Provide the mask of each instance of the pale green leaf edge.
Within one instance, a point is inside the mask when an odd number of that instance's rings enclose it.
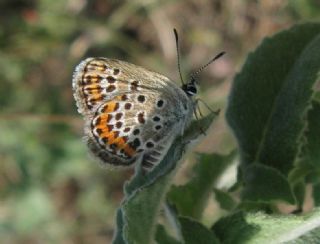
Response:
[[[263,214],[262,213],[248,214],[246,218],[248,224],[257,225],[261,228],[260,231],[255,234],[247,244],[252,244],[277,243],[282,243],[296,240],[297,239],[304,235],[306,235],[315,229],[320,227],[320,209],[318,208],[313,211],[305,216],[297,216],[293,215],[285,216],[284,215],[280,216],[275,216]]]

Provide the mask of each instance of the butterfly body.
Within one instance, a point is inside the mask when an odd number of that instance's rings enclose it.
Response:
[[[88,58],[77,66],[73,76],[73,88],[78,110],[85,118],[85,139],[92,154],[100,160],[103,165],[128,166],[138,163],[146,170],[150,170],[159,163],[176,137],[182,134],[191,121],[194,107],[194,100],[187,92],[165,76],[136,65],[115,59],[101,58]]]

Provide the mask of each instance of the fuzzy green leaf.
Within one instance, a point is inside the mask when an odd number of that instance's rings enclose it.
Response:
[[[213,244],[220,243],[215,235],[212,231],[208,229],[200,223],[190,218],[186,217],[181,217],[180,216],[179,221],[181,225],[181,231],[183,236],[184,242],[184,243],[189,244]]]
[[[305,134],[305,142],[302,148],[300,155],[300,159],[297,163],[297,166],[290,172],[289,176],[289,180],[295,192],[295,194],[300,206],[302,206],[304,200],[305,182],[312,183],[314,184],[314,191],[315,195],[314,201],[317,207],[319,204],[319,200],[317,196],[318,190],[317,191],[320,175],[320,102],[315,99],[312,103],[312,108],[309,112],[307,116],[308,120],[307,128]]]
[[[307,148],[306,148],[308,155],[308,159],[309,163],[315,166],[316,168],[320,169],[320,102],[313,101],[312,105],[312,109],[308,114],[308,126],[306,134],[307,142]]]
[[[156,239],[157,243],[162,244],[179,244],[182,243],[178,241],[169,235],[168,234],[165,229],[162,225],[158,225],[156,235]]]
[[[115,244],[124,244],[125,242],[123,238],[123,221],[122,210],[118,208],[116,218],[117,229],[115,231],[115,235],[114,235],[112,243]]]
[[[305,125],[303,117],[310,105],[310,101],[313,93],[312,88],[317,79],[320,68],[320,24],[312,23],[295,26],[288,30],[283,31],[270,38],[266,38],[256,50],[249,55],[240,73],[236,76],[233,84],[226,116],[229,124],[233,130],[240,148],[241,162],[243,167],[258,162],[279,169],[285,176],[291,170],[299,150],[299,140]]]
[[[188,142],[198,136],[199,132],[194,130],[194,123],[196,123],[204,129],[207,129],[216,115],[215,114],[211,114],[199,121],[196,121],[192,124],[183,137],[177,138],[166,154],[164,158],[157,167],[147,174],[143,174],[140,170],[125,186],[125,198],[122,203],[117,218],[117,230],[115,233],[114,241],[122,240],[126,243],[152,243],[156,229],[157,217],[167,191],[170,185],[175,172],[177,162],[181,159],[185,147]]]
[[[254,224],[250,224],[246,219],[246,215],[242,212],[238,212],[223,218],[213,225],[212,229],[221,243],[228,244],[238,243],[237,244],[245,243],[252,238],[255,234],[259,232],[260,227]]]
[[[283,243],[288,244],[297,244],[316,243],[320,243],[320,226],[319,228],[315,228],[315,229],[303,235],[296,239],[285,242]]]
[[[221,219],[213,226],[213,230],[222,243],[227,244],[235,243],[240,244],[257,244],[280,243],[303,243],[301,242],[295,242],[304,239],[307,240],[318,240],[315,242],[303,242],[306,243],[319,243],[319,234],[316,234],[320,227],[320,209],[315,209],[314,211],[304,216],[287,215],[268,215],[260,212],[256,213],[244,213],[240,212]]]
[[[122,232],[124,240],[129,243],[152,243],[154,233],[156,229],[157,216],[166,193],[174,175],[174,166],[182,156],[184,148],[184,144],[182,143],[181,138],[178,138],[158,167],[145,176],[137,174],[127,186],[127,195],[121,206],[123,214],[123,221],[124,223]],[[132,184],[137,189],[133,191]],[[153,173],[155,178],[149,177],[153,175]],[[142,184],[139,187],[138,183]],[[132,192],[128,191],[129,188]]]
[[[216,200],[219,204],[222,209],[230,211],[234,209],[235,208],[237,204],[235,200],[231,197],[229,193],[223,191],[218,189],[214,189],[215,198]]]
[[[299,165],[300,169],[302,167],[308,169],[308,181],[311,182],[316,183],[320,182],[319,177],[320,179],[320,102],[314,101],[312,104],[312,110],[308,114],[308,126],[305,134],[306,142],[302,150],[301,156],[302,160],[300,160]]]
[[[228,155],[223,155],[213,154],[211,155],[201,154],[199,159],[199,163],[196,164],[194,168],[195,175],[187,184],[180,186],[172,186],[171,190],[168,194],[168,198],[171,203],[175,205],[178,210],[179,214],[185,216],[189,216],[195,219],[200,219],[204,208],[212,191],[214,184],[223,171],[230,165],[235,156],[235,152],[232,152]]]
[[[278,171],[272,168],[265,166],[261,164],[254,164],[247,167],[243,174],[244,188],[242,192],[242,199],[246,201],[269,203],[273,201],[284,201],[295,205],[295,199],[289,184],[286,178]]]

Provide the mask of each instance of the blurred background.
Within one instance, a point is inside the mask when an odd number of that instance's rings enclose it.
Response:
[[[272,1],[234,0],[137,0],[133,1],[81,0],[52,1],[48,0],[0,0],[0,185],[0,243],[109,243],[113,235],[115,210],[122,200],[122,184],[132,176],[132,170],[122,171],[110,171],[102,169],[88,157],[86,146],[82,141],[83,131],[83,120],[76,110],[71,87],[71,80],[74,67],[84,58],[90,56],[105,56],[124,60],[161,73],[178,82],[175,42],[172,29],[176,28],[180,35],[182,73],[185,77],[222,50],[228,53],[208,68],[200,75],[201,92],[199,96],[214,109],[222,108],[222,113],[209,131],[208,136],[193,150],[201,152],[228,153],[237,146],[224,120],[227,97],[234,75],[241,67],[247,54],[261,42],[262,38],[299,22],[314,21],[320,14],[320,2],[316,0],[276,0]],[[182,182],[192,175],[190,171],[193,155],[189,153],[185,165],[176,182]]]

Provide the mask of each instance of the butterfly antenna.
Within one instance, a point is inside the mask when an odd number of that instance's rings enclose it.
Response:
[[[173,30],[174,32],[176,44],[177,57],[177,61],[178,69],[180,77],[182,84],[183,86],[185,83],[182,76],[181,72],[180,63],[180,55],[179,46],[178,33],[176,29],[174,28]]]
[[[206,64],[204,65],[195,72],[191,74],[191,79],[195,80],[194,78],[204,69],[213,62],[221,57],[225,54],[225,51],[221,52],[218,54],[213,58]]]

